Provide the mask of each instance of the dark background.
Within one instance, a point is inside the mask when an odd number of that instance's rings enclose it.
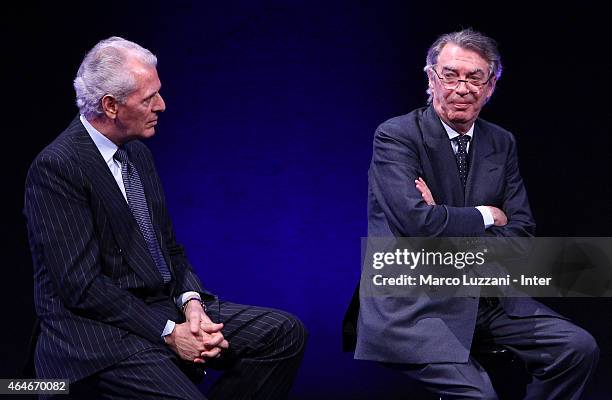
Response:
[[[393,393],[418,393],[392,372],[341,353],[341,320],[360,271],[360,237],[366,236],[366,207],[367,173],[374,129],[382,121],[426,104],[424,68],[425,51],[439,34],[471,26],[498,40],[505,69],[492,100],[481,116],[512,131],[518,139],[520,164],[538,226],[538,236],[609,236],[612,213],[608,208],[612,192],[609,176],[610,133],[610,58],[608,10],[584,2],[554,7],[515,4],[492,10],[491,3],[450,5],[440,2],[416,5],[408,2],[340,1],[180,2],[150,1],[123,3],[29,3],[3,10],[2,102],[3,106],[3,223],[2,328],[0,332],[0,377],[16,377],[25,354],[33,319],[32,272],[22,209],[24,180],[30,162],[77,114],[71,82],[84,54],[99,40],[115,34],[137,42],[157,54],[167,111],[161,116],[156,136],[148,142],[155,155],[178,236],[206,286],[228,300],[282,308],[299,315],[312,333],[305,358],[293,392],[294,398],[390,398]],[[607,299],[559,299],[546,301],[593,333],[603,351],[599,368],[585,399],[607,398],[610,387],[608,378],[612,370],[612,302]]]

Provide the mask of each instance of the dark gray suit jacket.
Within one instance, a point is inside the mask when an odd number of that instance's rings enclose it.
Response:
[[[432,106],[389,120],[379,126],[375,134],[372,160],[369,172],[368,215],[368,237],[426,237],[532,236],[535,228],[526,193],[519,171],[515,139],[508,131],[481,119],[476,121],[469,153],[470,168],[465,190],[460,181],[455,157],[447,134]],[[478,308],[478,299],[474,297],[438,298],[416,297],[386,298],[365,296],[362,289],[357,330],[355,357],[359,359],[404,363],[466,362],[469,356]],[[556,315],[552,310],[529,298],[501,298],[505,311],[513,316]],[[491,227],[485,231],[481,213],[474,206],[491,205],[502,209],[508,217],[508,224],[503,227]],[[424,177],[438,206],[427,206],[413,182],[418,177]]]
[[[141,350],[156,346],[170,352],[160,336],[168,319],[179,322],[181,318],[172,297],[190,289],[207,294],[184,254],[182,247],[177,244],[165,203],[163,192],[150,152],[146,146],[136,140],[125,145],[130,158],[138,170],[145,192],[154,228],[172,276],[171,282],[166,286],[151,257],[144,239],[112,174],[92,140],[78,118],[36,157],[29,171],[26,184],[24,213],[27,220],[28,232],[34,267],[35,305],[41,329],[35,353],[36,376],[47,378],[66,378],[74,381],[99,371]]]

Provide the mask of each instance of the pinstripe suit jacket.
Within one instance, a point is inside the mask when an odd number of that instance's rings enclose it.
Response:
[[[172,297],[189,289],[207,295],[187,259],[181,246],[177,244],[166,207],[162,188],[149,149],[139,141],[130,142],[126,146],[130,159],[138,170],[145,191],[153,225],[172,276],[171,282],[165,285],[149,252],[143,237],[114,178],[94,143],[77,117],[59,136],[36,157],[27,175],[24,213],[26,217],[34,268],[35,305],[42,329],[36,345],[35,361],[37,376],[47,378],[65,378],[75,381],[105,368],[141,350],[157,346],[170,351],[164,343],[161,334],[168,319],[179,322],[180,317]]]

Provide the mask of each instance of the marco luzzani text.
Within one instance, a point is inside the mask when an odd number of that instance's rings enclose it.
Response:
[[[489,277],[463,274],[451,276],[439,276],[440,269],[435,275],[425,273],[409,274],[402,274],[390,277],[375,273],[372,277],[372,281],[375,286],[498,286],[509,286],[513,284],[524,286],[551,286],[551,277],[526,276],[522,273],[518,278],[510,275]],[[415,268],[434,267],[452,267],[459,271],[467,267],[482,266],[486,261],[487,248],[477,252],[454,252],[426,251],[422,249],[418,251],[413,251],[406,249],[398,249],[393,252],[376,252],[372,254],[372,266],[376,271],[388,266],[403,266],[414,272]]]

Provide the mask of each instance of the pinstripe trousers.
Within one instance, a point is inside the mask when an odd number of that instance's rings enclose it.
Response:
[[[225,324],[222,332],[231,346],[219,358],[207,360],[205,367],[224,371],[206,397],[182,370],[178,357],[166,348],[152,348],[139,352],[103,371],[70,386],[71,396],[57,396],[60,400],[85,398],[92,399],[92,389],[102,399],[208,399],[214,400],[231,399],[282,399],[286,397],[301,362],[308,333],[301,321],[291,314],[278,310],[214,300],[206,302],[208,314],[212,320]]]

